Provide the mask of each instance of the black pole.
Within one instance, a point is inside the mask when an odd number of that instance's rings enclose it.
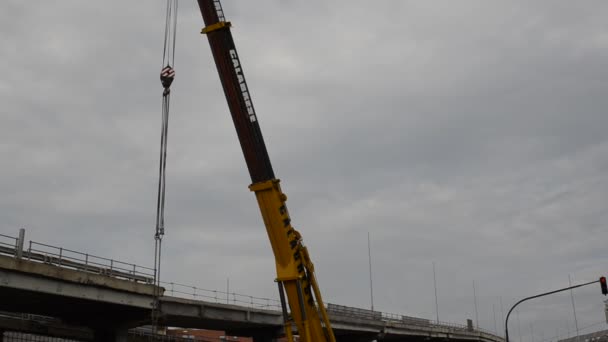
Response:
[[[599,280],[594,280],[596,281],[593,281],[560,289],[544,293],[539,294],[534,296],[527,297],[519,301],[511,307],[511,308],[508,312],[507,316],[505,320],[505,336],[506,342],[509,342],[508,323],[509,317],[514,308],[523,302],[532,299],[541,297],[560,292],[565,291],[576,288],[592,284],[599,282]]]
[[[279,291],[281,306],[283,316],[285,324],[287,322],[288,322],[289,319],[287,307],[285,297],[284,289],[283,285],[281,281],[277,281]]]

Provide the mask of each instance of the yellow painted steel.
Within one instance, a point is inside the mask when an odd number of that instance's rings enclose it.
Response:
[[[201,30],[201,34],[207,34],[214,31],[227,27],[231,27],[231,23],[229,22],[221,21],[216,23],[205,27]]]
[[[281,281],[285,289],[286,296],[288,300],[292,318],[297,328],[301,342],[335,342],[335,340],[327,314],[325,310],[314,272],[314,267],[311,261],[306,248],[302,243],[301,235],[292,227],[290,217],[286,205],[287,196],[281,191],[279,179],[274,179],[253,184],[248,188],[255,193],[261,212],[275,258],[277,277],[277,281]],[[298,286],[301,286],[303,300],[301,305],[298,294]]]
[[[320,316],[323,321],[323,323],[327,328],[328,340],[334,342],[335,342],[335,337],[333,333],[329,319],[321,294],[316,277],[314,271],[314,266],[309,256],[307,248],[303,245],[302,252],[306,267],[309,271],[308,272],[308,276],[316,299],[319,312]]]
[[[289,321],[284,323],[285,336],[286,336],[288,342],[294,342],[293,334],[292,330],[291,321]]]

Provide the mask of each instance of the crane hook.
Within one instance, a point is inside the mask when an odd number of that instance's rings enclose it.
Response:
[[[160,76],[161,84],[167,93],[173,81],[175,76],[175,72],[173,68],[171,66],[167,65],[166,67],[161,70]]]

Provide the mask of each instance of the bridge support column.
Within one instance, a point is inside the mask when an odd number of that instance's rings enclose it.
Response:
[[[94,342],[127,342],[128,333],[128,329],[114,329],[116,330],[108,329],[101,329],[95,330],[94,337]]]
[[[5,331],[0,329],[0,342],[3,342],[4,340],[4,333]]]

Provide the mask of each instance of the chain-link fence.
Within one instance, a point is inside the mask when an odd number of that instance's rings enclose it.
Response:
[[[45,336],[18,332],[4,332],[3,336],[1,341],[6,342],[85,342],[81,341],[61,338]]]

